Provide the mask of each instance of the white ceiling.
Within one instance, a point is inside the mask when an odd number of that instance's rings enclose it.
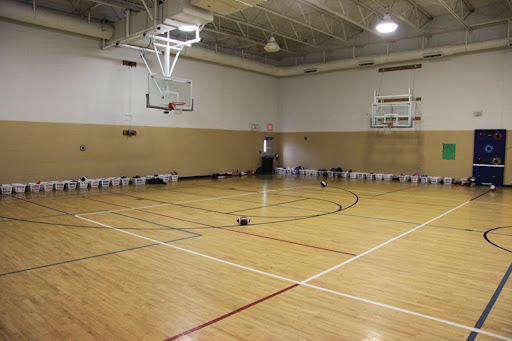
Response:
[[[441,46],[463,44],[510,37],[512,32],[512,0],[282,0],[191,0],[198,5],[210,9],[214,14],[214,20],[203,27],[201,34],[202,41],[196,45],[215,51],[277,66],[286,66],[329,61]],[[114,23],[123,19],[125,8],[137,12],[145,11],[144,2],[150,9],[156,0],[23,0],[22,2],[52,9],[106,23]],[[386,12],[399,24],[398,30],[390,35],[378,34],[373,28]],[[268,53],[262,48],[272,34],[281,48],[280,52]]]

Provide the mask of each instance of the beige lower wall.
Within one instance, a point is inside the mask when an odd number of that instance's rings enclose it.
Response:
[[[299,165],[313,169],[340,167],[345,170],[392,173],[396,175],[401,174],[425,173],[434,176],[449,176],[457,178],[467,177],[472,174],[474,131],[425,131],[417,132],[403,131],[393,131],[387,136],[382,130],[365,132],[335,132],[281,133],[280,140],[282,160],[281,165],[285,167],[295,167]],[[512,185],[512,131],[508,131],[504,184]],[[456,143],[456,160],[442,160],[442,143]]]
[[[181,176],[195,176],[235,170],[254,170],[261,165],[261,150],[265,136],[275,136],[275,149],[280,155],[280,160],[275,162],[275,166],[294,167],[300,165],[312,169],[339,167],[356,171],[412,174],[418,172],[438,176],[468,177],[472,172],[473,145],[474,131],[438,131],[406,132],[394,131],[386,136],[382,131],[356,132],[273,133],[261,132],[158,127],[131,127],[137,131],[137,136],[129,137],[122,135],[123,126],[0,121],[0,183],[60,180],[77,178],[83,175],[93,178],[124,175],[129,176],[162,173],[179,172]],[[508,131],[504,184],[512,185],[512,131]],[[442,143],[456,143],[456,160],[442,160]],[[84,153],[78,149],[82,144],[88,148]]]
[[[195,176],[237,170],[254,170],[261,165],[261,152],[264,136],[277,136],[275,133],[240,131],[155,127],[130,127],[138,132],[136,136],[123,136],[121,131],[128,128],[124,126],[74,124],[0,121],[0,183],[61,180],[68,179],[75,179],[81,176],[96,178],[123,175],[127,176],[144,175],[177,171],[182,176]],[[78,149],[81,144],[86,145],[86,151],[82,152]],[[279,148],[279,142],[276,137],[276,147]]]

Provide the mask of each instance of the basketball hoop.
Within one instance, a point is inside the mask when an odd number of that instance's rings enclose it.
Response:
[[[382,124],[384,129],[385,135],[387,135],[391,133],[391,128],[393,127],[393,123],[391,122],[383,122]]]
[[[169,108],[177,115],[181,115],[182,113],[182,106],[185,105],[185,102],[170,102],[169,104]]]

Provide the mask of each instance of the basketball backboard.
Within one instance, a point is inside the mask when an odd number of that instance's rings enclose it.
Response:
[[[374,93],[374,100],[372,104],[372,114],[370,124],[370,128],[388,128],[391,123],[393,128],[411,128],[413,124],[413,118],[415,111],[415,99],[413,95],[412,89],[409,89],[408,94],[398,95],[386,95],[388,96],[378,95],[376,91]]]
[[[412,120],[413,108],[414,102],[391,102],[387,103],[374,103],[372,106],[372,111],[371,128],[382,128],[386,126],[386,123],[392,123],[394,128],[408,128],[412,127]]]
[[[149,79],[147,101],[147,107],[165,110],[169,110],[169,104],[172,102],[181,102],[185,103],[182,107],[183,111],[193,111],[192,84],[192,80],[166,77],[154,74],[149,74]]]

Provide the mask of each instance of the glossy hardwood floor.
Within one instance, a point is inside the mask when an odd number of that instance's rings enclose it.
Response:
[[[0,197],[0,339],[9,340],[437,340],[512,340],[512,190],[505,187],[492,192],[485,187],[476,187],[337,179],[327,178],[328,187],[322,188],[317,177],[275,176],[236,178],[221,180],[204,179],[184,180],[167,185],[126,186],[58,192],[26,193]],[[248,215],[252,222],[246,226],[237,225],[236,218]]]

